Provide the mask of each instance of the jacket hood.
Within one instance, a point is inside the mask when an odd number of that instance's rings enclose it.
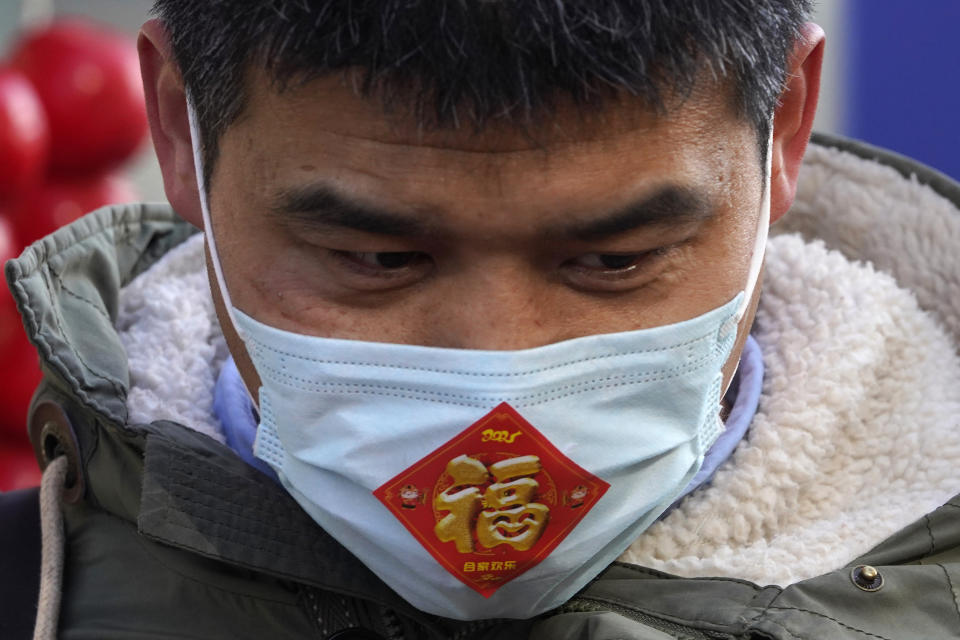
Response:
[[[196,232],[195,228],[179,219],[168,206],[145,204],[111,206],[95,211],[31,245],[18,258],[7,263],[5,269],[8,284],[16,300],[29,338],[37,348],[44,371],[59,381],[85,405],[110,421],[123,425],[127,423],[126,395],[129,388],[129,378],[123,347],[115,328],[121,289],[154,264],[161,256]],[[64,317],[71,317],[71,323],[64,323]]]
[[[851,260],[869,262],[878,270],[890,274],[900,286],[913,292],[922,307],[947,329],[956,345],[960,345],[960,184],[941,173],[903,156],[859,142],[832,136],[814,135],[804,161],[794,205],[785,217],[771,228],[771,235],[798,232],[806,239],[819,239]]]

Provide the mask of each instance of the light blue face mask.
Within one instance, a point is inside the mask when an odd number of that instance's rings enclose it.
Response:
[[[318,523],[410,603],[427,612],[457,619],[527,618],[561,605],[608,565],[673,502],[701,466],[703,455],[724,428],[718,416],[724,368],[759,274],[769,220],[769,195],[764,196],[746,290],[720,307],[690,320],[657,328],[590,336],[520,351],[465,350],[322,338],[287,332],[262,323],[233,306],[222,273],[205,195],[194,112],[189,110],[207,241],[226,309],[260,376],[259,405],[261,419],[254,453],[273,467],[285,488]],[[765,194],[770,193],[768,159]]]

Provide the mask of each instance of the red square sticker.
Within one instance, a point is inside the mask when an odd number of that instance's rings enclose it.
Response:
[[[499,405],[478,421],[373,492],[447,571],[486,597],[546,558],[587,514],[610,486],[572,461],[506,402]]]

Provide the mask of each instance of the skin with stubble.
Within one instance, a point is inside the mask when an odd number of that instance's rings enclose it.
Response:
[[[594,113],[560,103],[555,112],[524,127],[496,123],[477,133],[470,128],[429,130],[401,111],[386,112],[378,100],[356,95],[348,75],[335,74],[279,94],[255,69],[248,74],[246,110],[223,134],[209,193],[216,242],[233,305],[257,320],[284,330],[317,336],[469,349],[525,349],[587,335],[646,328],[689,319],[725,304],[745,287],[764,185],[756,131],[733,112],[727,86],[706,76],[689,96],[669,103],[666,113],[656,113],[629,95],[610,101]],[[164,52],[162,27],[147,23],[140,44],[154,135],[171,204],[187,219],[201,224],[182,107],[178,105],[176,74]],[[771,194],[773,220],[789,208],[816,100],[822,32],[812,27],[790,63],[795,73],[776,116]],[[214,280],[212,289],[226,336],[248,388],[258,389],[256,374],[231,326]],[[742,331],[726,371],[731,374],[747,331]],[[741,326],[751,324],[756,297]]]

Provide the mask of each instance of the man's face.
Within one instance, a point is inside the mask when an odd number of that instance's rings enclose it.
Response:
[[[245,114],[224,133],[209,196],[216,240],[233,304],[250,316],[281,329],[319,336],[446,347],[501,350],[534,347],[580,336],[651,327],[688,319],[726,303],[743,289],[755,238],[763,185],[754,129],[731,113],[726,92],[706,84],[663,117],[627,97],[585,118],[566,105],[525,134],[497,123],[476,134],[469,124],[458,130],[421,131],[409,116],[385,114],[379,100],[360,98],[336,75],[280,95],[254,75]]]

